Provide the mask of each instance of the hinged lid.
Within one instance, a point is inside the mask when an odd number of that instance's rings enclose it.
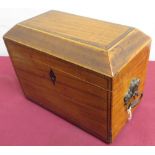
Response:
[[[9,31],[4,37],[19,43],[49,54],[80,66],[111,77],[121,70],[122,67],[136,55],[140,48],[143,48],[151,39],[138,30],[131,27],[115,24],[110,23],[83,17],[61,12],[55,11],[50,11],[48,12],[37,16],[25,21],[18,24]]]

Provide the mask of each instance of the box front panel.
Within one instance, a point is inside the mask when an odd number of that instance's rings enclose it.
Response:
[[[26,97],[33,101],[50,110],[62,117],[82,128],[103,140],[109,142],[109,134],[110,119],[109,115],[110,109],[110,100],[111,92],[106,90],[98,85],[99,81],[101,83],[106,82],[104,78],[103,81],[99,78],[97,85],[89,82],[84,79],[80,79],[80,78],[65,71],[70,69],[61,67],[61,65],[56,65],[54,61],[53,62],[51,58],[50,64],[46,57],[52,57],[45,54],[39,56],[39,52],[28,47],[23,46],[14,42],[7,41],[7,46],[15,69]],[[110,87],[111,83],[107,79],[106,87]],[[80,71],[78,71],[79,76],[80,75]]]

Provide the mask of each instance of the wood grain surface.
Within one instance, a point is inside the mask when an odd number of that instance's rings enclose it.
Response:
[[[52,34],[67,39],[74,41],[80,42],[88,45],[106,49],[108,47],[113,44],[113,43],[118,41],[118,39],[123,37],[132,30],[132,28],[127,26],[106,22],[85,17],[83,17],[62,12],[58,11],[50,11],[25,21],[18,24],[27,28],[42,32],[48,34]]]

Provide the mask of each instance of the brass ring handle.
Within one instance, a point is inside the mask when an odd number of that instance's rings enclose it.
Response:
[[[128,90],[125,96],[124,97],[124,104],[127,105],[128,105],[129,102],[131,98],[136,97],[134,96],[138,96],[138,88],[140,83],[140,79],[136,78],[132,80],[131,80]]]
[[[130,103],[127,109],[131,108],[129,107],[133,108],[140,102],[143,96],[143,93],[140,93],[140,95],[137,95],[140,97],[136,99]]]
[[[128,120],[131,120],[132,118],[132,108],[133,108],[139,103],[143,96],[143,93],[139,94],[141,95],[137,95],[140,97],[131,102],[127,108],[128,118]]]
[[[138,90],[139,85],[140,83],[140,79],[136,78],[132,79],[134,80],[131,80],[128,90],[125,96],[124,97],[124,104],[127,108],[126,111],[127,109],[128,116],[128,120],[131,120],[132,118],[132,108],[133,108],[139,103],[143,96],[143,93],[139,93]]]

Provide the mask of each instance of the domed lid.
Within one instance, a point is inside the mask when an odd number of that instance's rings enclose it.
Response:
[[[123,66],[127,64],[139,51],[142,48],[150,41],[150,38],[143,33],[136,29],[131,27],[111,23],[79,16],[61,12],[57,11],[50,11],[20,23],[13,27],[3,38],[8,39],[38,50],[67,61],[69,62],[105,75],[111,77],[112,77],[121,70]]]

